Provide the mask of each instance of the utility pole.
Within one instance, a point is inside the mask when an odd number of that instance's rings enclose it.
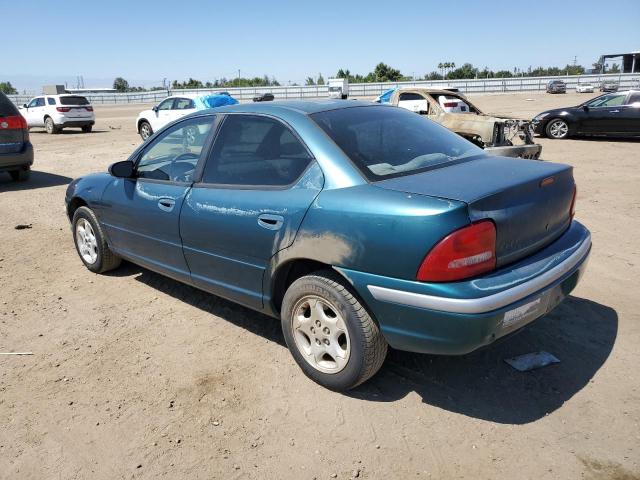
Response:
[[[238,86],[240,86],[240,69],[238,69]]]

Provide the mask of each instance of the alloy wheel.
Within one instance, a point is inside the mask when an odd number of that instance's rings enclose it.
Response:
[[[319,371],[332,374],[337,373],[344,369],[348,362],[350,354],[350,343],[349,334],[344,320],[336,307],[326,300],[317,296],[305,296],[299,300],[293,309],[291,324],[294,339],[297,348],[306,362]]]
[[[90,223],[86,219],[82,218],[78,220],[76,227],[76,243],[80,254],[83,260],[88,264],[93,264],[97,261],[98,251],[97,240],[93,229]]]
[[[553,120],[549,126],[549,135],[554,138],[559,139],[566,137],[568,133],[568,126],[566,122],[562,120]]]

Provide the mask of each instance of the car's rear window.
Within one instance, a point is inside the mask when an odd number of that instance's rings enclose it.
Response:
[[[17,115],[19,112],[15,106],[4,94],[0,92],[0,116],[4,116],[2,117]]]
[[[399,107],[385,106],[361,106],[333,110],[316,113],[310,116],[361,170],[371,181],[414,173],[462,158],[482,153],[481,149],[454,133],[422,116]]]
[[[60,96],[60,101],[61,105],[89,105],[89,101],[84,97],[80,96],[62,96],[61,98]]]

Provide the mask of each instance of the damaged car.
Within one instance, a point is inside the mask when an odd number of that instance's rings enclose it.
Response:
[[[454,91],[432,88],[402,88],[389,90],[378,97],[375,102],[385,104],[391,104],[420,114],[444,126],[478,146],[484,149],[488,154],[529,159],[539,159],[543,146],[534,143],[532,125],[529,120],[496,115],[485,114],[462,94]]]

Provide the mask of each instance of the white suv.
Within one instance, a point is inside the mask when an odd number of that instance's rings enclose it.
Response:
[[[196,111],[196,107],[194,99],[198,94],[186,94],[179,96],[172,96],[168,97],[151,109],[140,112],[136,120],[136,128],[143,141],[146,141],[152,134],[171,122]]]
[[[44,95],[33,98],[29,103],[20,107],[20,112],[27,122],[29,128],[36,127],[44,127],[49,134],[55,134],[60,132],[63,128],[72,127],[80,127],[84,133],[92,132],[92,128],[95,123],[95,116],[93,108],[85,97],[72,94],[61,94],[59,95]]]

